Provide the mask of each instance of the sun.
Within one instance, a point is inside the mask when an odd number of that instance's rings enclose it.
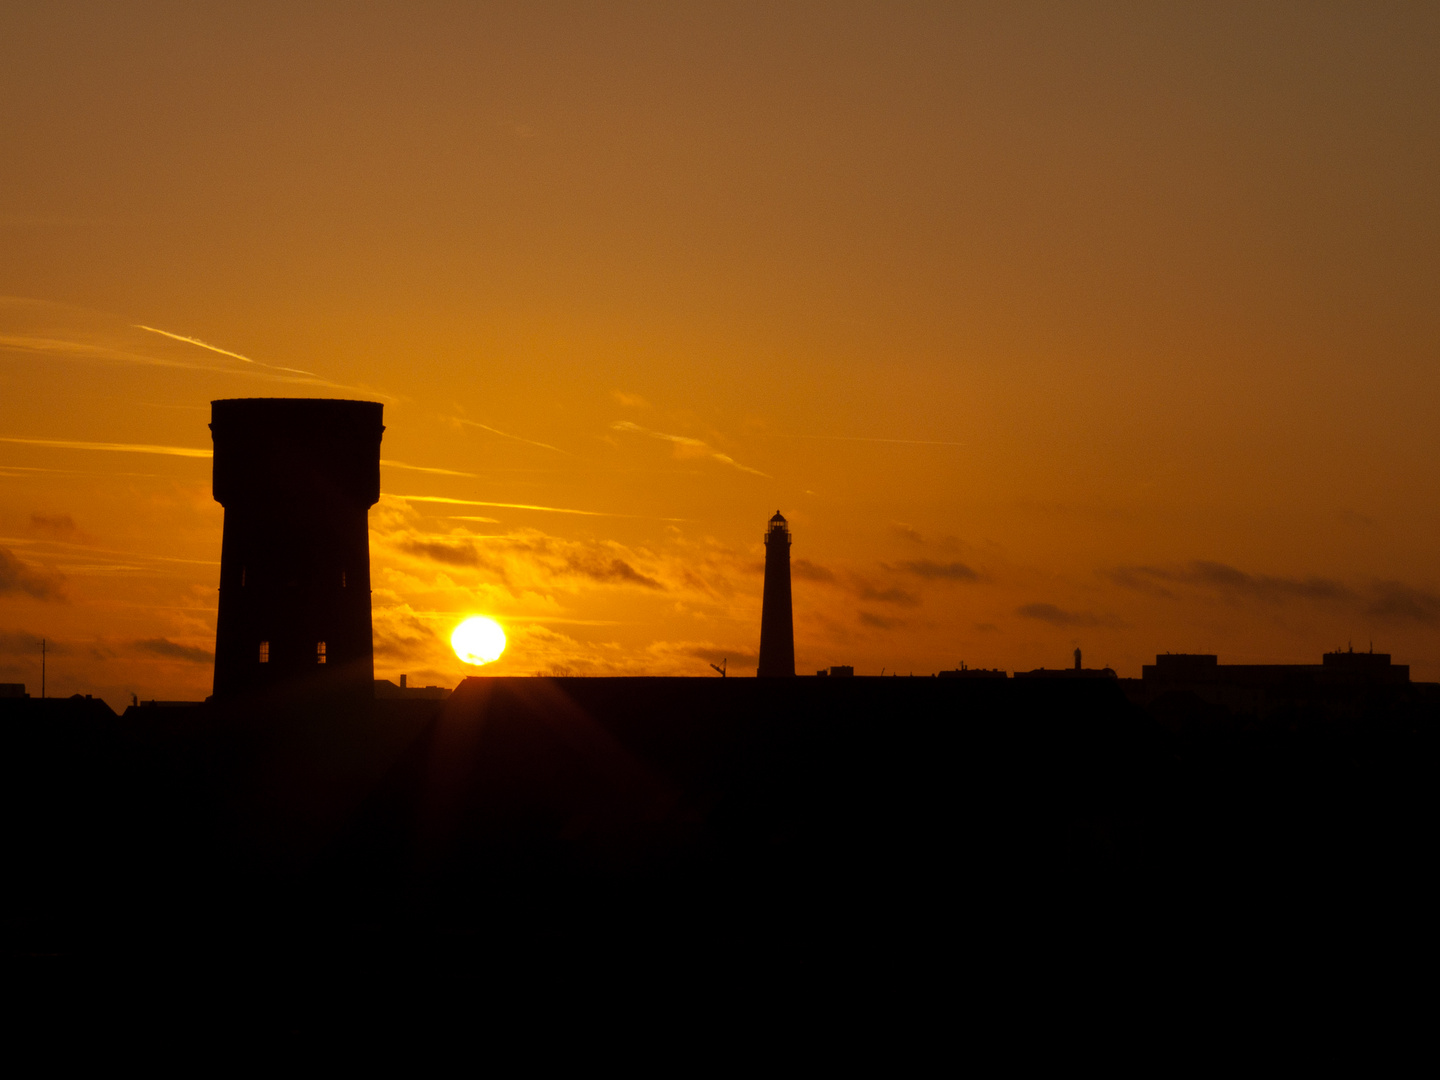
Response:
[[[506,636],[502,628],[495,620],[481,616],[475,616],[466,619],[455,628],[450,642],[458,658],[467,664],[482,665],[498,659],[506,648]]]

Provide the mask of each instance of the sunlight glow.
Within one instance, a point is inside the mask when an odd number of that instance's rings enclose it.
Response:
[[[481,665],[499,659],[506,646],[506,636],[501,626],[495,620],[481,616],[475,616],[467,619],[457,626],[451,637],[451,644],[458,658],[468,664]]]

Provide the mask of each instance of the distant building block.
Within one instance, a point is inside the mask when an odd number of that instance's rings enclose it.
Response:
[[[1390,653],[1340,651],[1324,654],[1321,664],[1293,664],[1219,665],[1217,656],[1208,654],[1159,654],[1154,665],[1144,665],[1139,685],[1126,688],[1132,699],[1145,704],[1169,693],[1187,693],[1239,713],[1263,715],[1300,702],[1326,700],[1333,709],[1349,695],[1372,693],[1383,688],[1403,688],[1411,685],[1409,666],[1392,664]]]
[[[415,687],[407,686],[402,675],[402,684],[397,687],[392,681],[385,679],[374,680],[373,694],[377,700],[444,700],[450,697],[453,691],[449,688],[436,686]]]

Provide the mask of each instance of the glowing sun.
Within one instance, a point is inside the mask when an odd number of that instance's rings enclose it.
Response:
[[[467,619],[457,626],[451,637],[451,644],[458,658],[467,664],[482,665],[498,659],[506,648],[506,636],[501,626],[495,620],[481,616],[475,616]]]

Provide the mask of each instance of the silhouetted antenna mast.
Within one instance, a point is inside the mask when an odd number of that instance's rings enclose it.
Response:
[[[44,700],[46,695],[46,639],[42,639],[42,700]]]
[[[722,659],[722,665],[716,665],[712,663],[710,665],[713,669],[719,673],[722,678],[726,678],[726,669],[728,665],[728,658]]]

